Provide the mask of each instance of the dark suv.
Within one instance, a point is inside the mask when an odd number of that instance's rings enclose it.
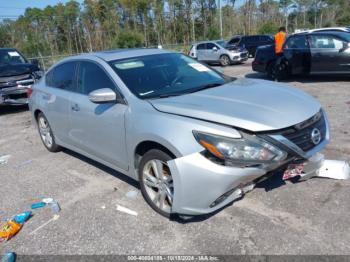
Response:
[[[28,103],[27,94],[28,88],[30,88],[36,80],[40,79],[43,73],[39,67],[38,60],[31,60],[30,62],[17,50],[13,48],[0,48],[0,105],[19,105]]]
[[[245,36],[237,35],[239,36],[235,36],[228,41],[228,46],[237,46],[245,48],[248,50],[250,56],[254,57],[256,52],[257,47],[261,46],[274,44],[274,37],[270,35],[255,35]]]
[[[350,32],[331,31],[323,31],[307,32],[295,34],[288,37],[283,47],[283,54],[278,57],[275,54],[273,45],[258,48],[255,58],[252,64],[253,71],[267,73],[270,78],[275,79],[282,79],[291,75],[302,74],[306,75],[341,74],[350,75]]]

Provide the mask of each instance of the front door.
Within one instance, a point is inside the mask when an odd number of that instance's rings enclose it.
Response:
[[[346,47],[347,43],[340,39],[332,35],[322,34],[318,34],[316,35],[310,35],[311,55],[312,55],[311,66],[311,72],[315,74],[328,73],[348,73],[350,68],[350,55],[346,51]]]
[[[298,35],[294,36],[291,36],[286,42],[283,49],[283,55],[287,60],[292,74],[306,74],[310,72],[310,62],[311,58],[309,45],[307,39],[305,35]]]
[[[71,120],[69,136],[76,146],[85,152],[124,170],[128,169],[125,135],[125,127],[124,116],[127,106],[116,102],[97,104],[90,101],[88,95],[92,91],[103,88],[109,88],[117,92],[115,84],[102,67],[93,62],[85,61],[81,61],[79,65],[77,81],[77,90],[71,97],[71,103],[70,108],[71,112],[70,119]]]
[[[206,47],[207,61],[219,61],[220,57],[220,48],[218,46],[213,43],[207,43]]]

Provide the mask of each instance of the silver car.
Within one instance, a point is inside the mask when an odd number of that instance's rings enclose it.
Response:
[[[268,81],[248,79],[237,79],[225,76],[183,54],[157,49],[136,49],[101,52],[81,55],[67,58],[54,65],[39,82],[34,85],[30,100],[30,108],[44,145],[51,153],[65,147],[97,161],[139,181],[142,193],[148,204],[161,215],[168,217],[172,214],[198,215],[212,212],[241,197],[266,177],[276,174],[276,170],[285,170],[288,178],[296,174],[305,179],[315,175],[322,165],[323,157],[318,152],[329,142],[329,130],[327,118],[319,102],[304,92],[281,84]]]
[[[200,42],[192,45],[189,52],[189,56],[195,58],[199,61],[212,64],[217,63],[221,64],[221,66],[227,66],[231,64],[235,64],[244,62],[244,61],[248,60],[248,51],[244,48],[233,46],[228,46],[224,40],[217,40],[215,41],[210,41]]]

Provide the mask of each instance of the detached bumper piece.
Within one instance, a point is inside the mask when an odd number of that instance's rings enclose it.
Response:
[[[350,167],[348,163],[344,161],[332,160],[325,160],[322,154],[317,154],[309,160],[305,166],[302,174],[300,180],[306,180],[313,177],[319,177],[344,180],[350,178]]]

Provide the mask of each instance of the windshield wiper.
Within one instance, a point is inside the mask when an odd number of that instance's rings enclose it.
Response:
[[[198,87],[194,90],[191,92],[189,93],[192,93],[197,92],[202,90],[211,88],[220,86],[224,84],[225,83],[211,83],[209,84],[203,85]]]

